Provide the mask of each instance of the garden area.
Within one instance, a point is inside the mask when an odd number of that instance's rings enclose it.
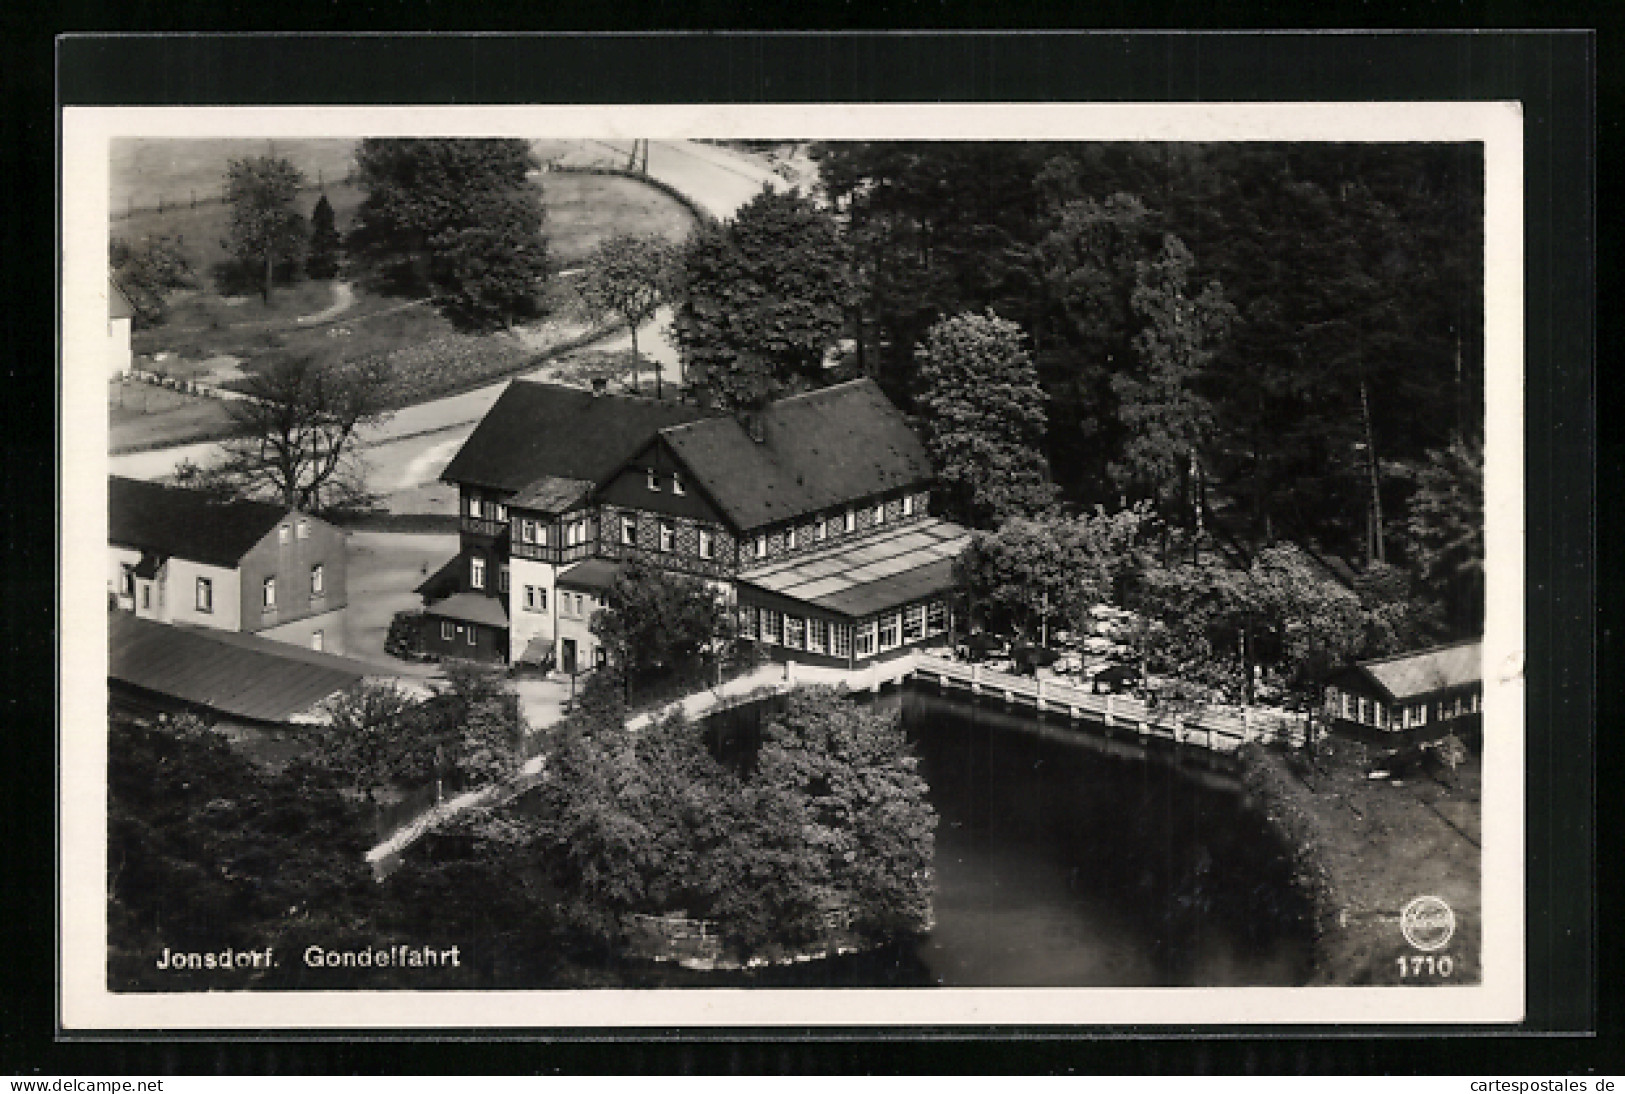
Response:
[[[165,392],[110,392],[111,447],[115,452],[215,439],[232,432],[225,404],[187,390],[194,384],[240,392],[263,360],[274,355],[303,355],[331,359],[380,358],[393,374],[387,403],[397,408],[463,391],[533,368],[545,355],[588,344],[604,333],[604,323],[585,316],[568,278],[550,278],[536,307],[536,320],[493,330],[462,330],[426,298],[388,294],[359,283],[306,276],[279,262],[276,282],[267,294],[241,283],[245,270],[232,251],[233,207],[220,199],[227,149],[207,164],[207,142],[161,142],[188,146],[146,165],[139,179],[115,185],[115,212],[133,208],[110,225],[115,247],[137,250],[147,262],[157,247],[173,275],[131,336],[136,368]],[[571,271],[601,242],[614,233],[640,232],[681,240],[693,226],[692,214],[674,197],[634,179],[612,175],[544,172],[539,185],[550,268]],[[324,196],[339,234],[348,233],[365,196],[360,185],[334,170],[332,142],[278,142],[277,153],[304,170],[305,186],[292,196],[289,207],[302,223],[309,222]],[[328,180],[320,190],[312,186],[318,169]],[[144,160],[125,154],[132,170]]]

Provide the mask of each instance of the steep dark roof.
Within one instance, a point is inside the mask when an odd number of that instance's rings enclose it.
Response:
[[[290,512],[282,506],[252,501],[222,502],[196,491],[115,476],[109,479],[109,543],[213,565],[232,567]]]
[[[745,530],[840,507],[854,501],[929,480],[933,473],[923,447],[901,415],[872,380],[862,379],[772,402],[760,415],[762,440],[758,443],[735,418],[713,418],[665,428],[660,434],[736,527]]]
[[[546,476],[600,482],[663,428],[705,417],[707,412],[693,405],[606,394],[598,395],[572,387],[515,380],[509,385],[441,475],[441,480],[505,491],[518,491]]]
[[[377,672],[365,663],[249,635],[159,623],[122,612],[109,612],[109,680],[237,717],[263,722],[283,722],[309,715],[317,703]]]

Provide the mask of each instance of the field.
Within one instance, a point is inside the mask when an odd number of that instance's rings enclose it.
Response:
[[[143,383],[116,381],[109,385],[110,451],[120,452],[163,447],[222,437],[229,432],[231,424],[222,400],[185,394]]]

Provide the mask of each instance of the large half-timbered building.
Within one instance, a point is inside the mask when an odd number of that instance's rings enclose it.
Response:
[[[712,582],[737,611],[742,633],[780,657],[847,666],[940,638],[948,632],[953,560],[968,539],[965,529],[929,516],[932,473],[925,451],[903,418],[871,381],[859,380],[778,400],[743,419],[681,404],[526,382],[512,383],[442,474],[459,488],[461,551],[418,591],[425,597],[425,647],[443,655],[554,663],[565,672],[586,670],[603,659],[590,627],[622,563],[633,558]]]

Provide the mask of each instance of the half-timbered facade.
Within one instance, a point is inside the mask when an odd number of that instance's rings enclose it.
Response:
[[[940,638],[948,632],[951,561],[968,538],[962,529],[929,516],[931,469],[922,445],[872,381],[860,380],[778,400],[745,420],[689,406],[525,382],[513,383],[442,475],[460,488],[461,553],[424,585],[427,646],[439,652],[553,664],[564,670],[586,671],[602,661],[590,626],[621,564],[632,559],[712,582],[739,614],[741,630],[774,655],[847,665]],[[473,595],[499,601],[503,615],[469,610]],[[434,637],[449,621],[451,638],[441,643]],[[469,638],[458,625],[490,629]]]

